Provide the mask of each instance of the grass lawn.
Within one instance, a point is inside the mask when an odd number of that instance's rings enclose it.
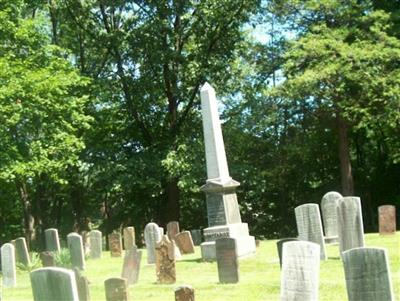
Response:
[[[189,284],[195,288],[196,301],[242,301],[279,300],[280,286],[280,270],[275,240],[262,241],[255,256],[240,260],[240,282],[236,284],[218,284],[217,264],[201,262],[200,250],[197,246],[195,254],[187,255],[176,264],[177,282],[173,285],[156,285],[155,265],[146,265],[146,251],[143,252],[141,271],[138,284],[129,287],[130,300],[147,301],[163,301],[174,300],[174,288],[182,284]],[[328,260],[321,262],[320,273],[320,300],[330,301],[335,300],[347,300],[343,267],[339,258],[338,245],[327,245]],[[111,258],[108,252],[104,252],[102,260],[87,260],[85,274],[90,282],[91,301],[105,300],[104,287],[104,280],[110,277],[119,277],[122,269],[122,258]],[[388,236],[380,236],[376,234],[366,234],[366,243],[367,247],[382,247],[388,249],[392,280],[396,300],[400,301],[400,231],[396,235]],[[3,289],[3,301],[32,300],[32,296],[28,272],[18,271],[17,278],[18,288]]]

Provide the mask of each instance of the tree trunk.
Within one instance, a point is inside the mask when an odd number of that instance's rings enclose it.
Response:
[[[339,152],[340,166],[341,178],[342,194],[345,196],[349,196],[354,195],[354,186],[352,170],[350,155],[349,141],[348,134],[348,126],[345,120],[341,117],[340,113],[337,113],[337,121],[339,141]]]
[[[35,238],[35,234],[34,229],[35,220],[32,214],[32,204],[27,190],[26,183],[22,181],[18,181],[16,184],[18,191],[20,195],[20,199],[22,204],[23,213],[23,217],[25,236],[28,247]]]
[[[171,221],[179,221],[180,213],[179,207],[180,207],[179,201],[180,191],[178,185],[179,178],[172,178],[167,180],[165,187],[165,204],[162,208],[161,217],[162,224],[165,225]]]

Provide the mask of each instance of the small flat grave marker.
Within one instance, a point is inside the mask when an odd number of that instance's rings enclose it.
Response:
[[[184,285],[177,287],[175,290],[175,301],[195,301],[194,289],[190,286],[188,285]]]

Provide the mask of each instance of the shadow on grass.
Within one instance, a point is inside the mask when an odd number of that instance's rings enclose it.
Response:
[[[336,260],[340,260],[341,259],[338,255],[338,257],[328,257],[328,259]]]
[[[193,259],[185,259],[175,260],[178,262],[192,262],[203,263],[207,261],[203,261],[202,258],[197,258]]]

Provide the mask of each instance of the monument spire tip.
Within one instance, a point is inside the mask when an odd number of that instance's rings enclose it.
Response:
[[[205,82],[202,87],[201,86],[200,92],[211,90],[214,90],[212,86],[207,82]]]

